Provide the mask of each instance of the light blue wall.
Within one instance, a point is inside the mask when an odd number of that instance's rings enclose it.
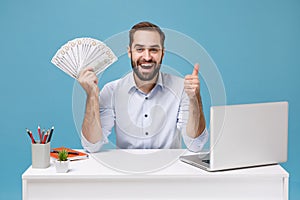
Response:
[[[134,0],[130,1],[70,0],[32,1],[1,0],[0,5],[0,47],[1,85],[0,124],[2,156],[0,175],[0,199],[21,199],[21,175],[31,162],[30,151],[30,142],[25,132],[26,127],[36,129],[38,124],[47,128],[54,125],[56,130],[53,139],[52,146],[59,146],[63,145],[75,148],[81,148],[73,118],[72,107],[72,94],[74,81],[51,64],[50,59],[60,45],[73,38],[84,36],[89,36],[104,40],[115,34],[128,30],[132,25],[140,21],[149,20],[165,28],[176,30],[192,38],[204,47],[215,62],[222,76],[225,86],[228,104],[249,103],[288,100],[290,105],[289,124],[289,160],[283,166],[290,174],[290,199],[294,200],[299,199],[300,177],[299,165],[300,161],[299,135],[300,125],[299,121],[300,106],[298,102],[300,98],[300,58],[300,2],[295,0],[258,0],[246,1],[240,0],[214,1],[191,1],[157,0],[150,1]],[[130,70],[129,63],[124,56],[125,64],[113,66]],[[186,67],[181,70],[183,74],[189,73],[192,67]],[[209,95],[203,95],[209,102]],[[111,73],[111,78],[117,75]],[[207,90],[203,89],[202,94]]]

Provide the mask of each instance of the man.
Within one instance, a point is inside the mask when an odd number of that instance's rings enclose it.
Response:
[[[99,94],[98,80],[92,68],[87,68],[82,71],[78,79],[81,85],[87,94],[85,114],[82,127],[82,144],[85,149],[90,152],[94,152],[99,151],[104,144],[108,142],[108,137],[114,126],[116,134],[117,148],[181,148],[181,134],[187,147],[190,151],[200,151],[206,142],[208,137],[207,131],[205,127],[205,121],[200,94],[200,84],[198,76],[199,65],[195,64],[192,74],[188,75],[183,79],[172,75],[160,72],[160,69],[165,50],[164,45],[165,36],[159,27],[149,22],[140,22],[132,27],[129,33],[129,38],[128,57],[130,58],[133,71],[122,78],[106,84]]]

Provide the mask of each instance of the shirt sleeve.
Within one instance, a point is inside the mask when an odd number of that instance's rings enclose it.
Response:
[[[108,136],[111,134],[115,119],[114,108],[113,96],[115,85],[116,82],[112,82],[104,86],[99,95],[100,109],[99,113],[100,115],[101,126],[103,135],[102,140],[96,143],[90,143],[83,135],[81,131],[81,143],[84,149],[89,152],[96,152],[100,151],[103,146],[103,145],[108,143]]]
[[[108,143],[108,139],[105,137],[103,137],[103,139],[96,143],[92,143],[87,140],[82,133],[81,131],[81,143],[83,148],[88,152],[92,153],[100,151],[100,150],[104,144]]]
[[[201,135],[196,138],[192,138],[187,135],[184,135],[184,141],[187,147],[187,149],[193,152],[197,152],[201,151],[208,140],[208,136],[209,136],[207,129],[205,128]]]
[[[192,151],[193,152],[197,152],[201,151],[208,140],[209,134],[206,128],[204,130],[197,138],[192,138],[187,135],[186,130],[187,123],[189,114],[189,99],[186,93],[183,91],[180,105],[178,113],[177,126],[181,133],[183,138],[183,140],[188,150]]]

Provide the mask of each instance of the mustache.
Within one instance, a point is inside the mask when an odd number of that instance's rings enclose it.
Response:
[[[155,61],[151,60],[147,60],[141,59],[143,60],[139,60],[138,59],[137,64],[152,63],[158,63]]]

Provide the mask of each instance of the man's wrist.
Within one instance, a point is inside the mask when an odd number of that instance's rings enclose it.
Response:
[[[202,104],[200,95],[198,94],[194,96],[189,98],[189,100],[190,104],[197,105]]]
[[[99,91],[97,90],[92,90],[94,91],[89,91],[91,92],[87,93],[87,99],[96,99],[94,98],[98,99],[99,95]]]

